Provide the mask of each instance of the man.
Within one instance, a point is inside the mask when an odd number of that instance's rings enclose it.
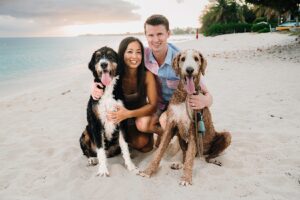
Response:
[[[161,91],[161,98],[159,104],[158,112],[160,125],[164,128],[166,123],[166,113],[162,111],[166,110],[166,108],[171,97],[174,91],[177,87],[179,78],[176,75],[172,68],[172,61],[175,56],[179,50],[173,45],[168,43],[167,41],[170,36],[169,23],[166,17],[162,15],[151,15],[146,21],[144,25],[145,36],[146,36],[149,47],[145,49],[145,64],[148,70],[155,74],[157,76]],[[204,94],[193,95],[190,97],[188,102],[193,109],[200,109],[211,106],[212,102],[212,97],[208,91],[205,85],[201,83],[201,89],[203,90]]]
[[[148,18],[144,24],[144,28],[145,34],[149,47],[145,49],[145,64],[146,68],[154,74],[157,80],[158,90],[160,97],[158,104],[158,109],[155,115],[153,115],[151,120],[146,121],[138,123],[136,123],[138,130],[145,132],[150,132],[160,134],[163,132],[158,127],[153,125],[159,121],[160,125],[164,130],[166,123],[166,115],[165,111],[168,105],[168,103],[172,95],[178,84],[179,80],[174,71],[172,67],[172,61],[175,56],[179,50],[173,45],[168,43],[167,41],[170,36],[169,22],[165,16],[161,15],[153,15]],[[201,88],[204,93],[205,94],[191,95],[188,101],[192,109],[200,109],[211,106],[212,102],[212,97],[204,84],[200,83]],[[97,88],[97,83],[95,83],[92,89],[92,96],[94,99],[98,99],[102,96],[103,92],[102,90]]]

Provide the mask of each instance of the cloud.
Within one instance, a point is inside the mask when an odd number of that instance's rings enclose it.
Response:
[[[36,0],[2,0],[0,3],[0,15],[4,15],[13,17],[17,19],[30,19],[36,21],[40,21],[55,25],[68,25],[92,23],[103,23],[127,21],[132,21],[140,19],[140,16],[133,11],[136,10],[140,7],[125,1],[121,0],[91,0],[87,1],[83,0],[50,0],[46,1]]]
[[[20,31],[30,29],[37,32],[39,30],[70,25],[95,24],[98,23],[109,23],[133,21],[139,20],[141,16],[135,12],[139,7],[132,3],[121,0],[63,0],[65,1],[57,0],[0,0],[0,33],[9,32],[9,30],[16,30]]]
[[[176,0],[177,3],[183,3],[185,1],[183,0]]]

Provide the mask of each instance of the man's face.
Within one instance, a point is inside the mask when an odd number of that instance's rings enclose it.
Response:
[[[145,29],[145,33],[148,43],[149,47],[151,48],[153,52],[158,52],[165,51],[167,48],[167,39],[168,39],[170,35],[170,31],[167,31],[165,26],[163,25],[157,25],[153,26],[153,25],[146,24]]]

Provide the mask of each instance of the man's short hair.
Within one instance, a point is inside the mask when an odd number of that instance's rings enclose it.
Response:
[[[158,25],[162,25],[165,26],[166,30],[169,31],[169,23],[168,19],[164,16],[159,14],[154,14],[156,15],[150,15],[152,16],[148,17],[144,24],[144,31],[146,31],[146,24],[154,26]]]

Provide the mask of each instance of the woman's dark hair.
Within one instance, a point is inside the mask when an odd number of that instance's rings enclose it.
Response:
[[[138,92],[140,96],[144,96],[145,92],[145,72],[146,70],[144,62],[144,48],[142,43],[138,38],[132,37],[125,37],[121,42],[119,46],[118,52],[119,60],[119,66],[120,82],[122,82],[125,71],[126,63],[125,65],[124,59],[124,55],[127,48],[129,44],[133,42],[137,42],[140,44],[141,48],[141,52],[142,56],[141,63],[138,67],[137,70],[138,70],[137,75],[137,92]]]

